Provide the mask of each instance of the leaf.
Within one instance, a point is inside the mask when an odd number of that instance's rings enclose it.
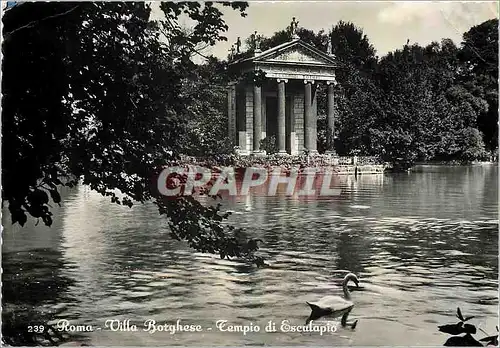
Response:
[[[27,221],[27,216],[23,210],[19,209],[20,210],[16,210],[15,213],[11,213],[12,215],[12,224],[15,224],[17,221],[22,227]]]
[[[47,215],[44,215],[43,217],[42,215],[42,219],[45,225],[50,227],[52,224],[53,220],[52,220],[51,216]]]
[[[460,322],[456,324],[453,324],[438,326],[439,331],[453,335],[457,335],[465,332],[463,328],[463,322]]]
[[[457,317],[462,321],[464,321],[464,318],[459,307],[457,307]]]
[[[464,332],[467,333],[471,334],[475,334],[477,331],[475,326],[470,324],[465,324],[463,328]]]
[[[495,339],[495,338],[498,339],[498,335],[493,335],[495,336],[490,336],[480,339],[479,341],[485,342]]]
[[[49,198],[48,197],[47,192],[44,191],[39,189],[35,189],[29,196],[30,203],[31,201],[33,205],[41,205],[46,204],[49,202]]]
[[[494,335],[496,336],[489,336],[479,340],[482,342],[488,342],[485,344],[489,345],[498,346],[499,344],[498,339],[498,335]]]
[[[26,207],[29,214],[36,218],[40,218],[42,215],[43,214],[42,207],[41,205],[32,205],[27,207]]]
[[[470,334],[467,334],[463,336],[457,336],[451,337],[445,342],[444,346],[462,346],[466,347],[475,346],[482,347],[483,345],[472,337]]]
[[[61,197],[57,189],[54,189],[49,191],[52,199],[55,203],[59,204],[61,201]]]

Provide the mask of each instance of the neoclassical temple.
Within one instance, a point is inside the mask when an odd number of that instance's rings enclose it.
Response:
[[[290,41],[261,52],[257,45],[253,56],[231,62],[230,67],[242,73],[261,70],[265,73],[265,82],[259,83],[232,82],[228,87],[228,129],[230,137],[239,148],[240,154],[264,154],[260,147],[261,140],[270,136],[275,136],[279,153],[296,155],[306,150],[311,153],[317,152],[317,87],[321,84],[327,84],[328,151],[334,154],[334,99],[335,73],[338,66],[329,46],[326,53],[302,41],[293,28],[293,20]]]

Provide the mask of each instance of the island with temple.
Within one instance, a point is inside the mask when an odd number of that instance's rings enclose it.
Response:
[[[302,40],[297,33],[297,22],[294,16],[289,28],[290,40],[261,52],[257,32],[252,35],[254,48],[253,55],[247,55],[230,61],[229,66],[230,72],[235,76],[260,72],[262,79],[236,79],[228,84],[227,95],[228,135],[235,145],[237,155],[246,157],[245,162],[293,164],[305,162],[321,166],[335,166],[339,174],[383,173],[388,166],[376,157],[338,156],[335,150],[335,93],[337,86],[336,71],[342,68],[335,58],[330,43],[324,52]],[[319,153],[317,148],[318,136],[318,94],[326,92],[327,104],[327,138],[326,151]],[[275,139],[276,152],[271,154],[261,145],[265,139]]]

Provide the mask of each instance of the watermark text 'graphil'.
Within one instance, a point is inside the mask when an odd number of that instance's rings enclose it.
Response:
[[[274,196],[283,193],[287,196],[318,197],[338,196],[342,193],[340,188],[336,187],[338,177],[334,171],[328,168],[313,167],[284,169],[280,167],[263,168],[259,167],[238,168],[226,167],[215,169],[197,166],[164,167],[159,176],[157,182],[157,188],[160,194],[169,197],[188,196],[202,191],[210,195],[223,195],[236,196],[257,195]]]

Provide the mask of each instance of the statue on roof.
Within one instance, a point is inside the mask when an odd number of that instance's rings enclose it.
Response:
[[[239,55],[240,51],[241,43],[240,37],[237,38],[236,47],[236,53],[238,53]]]
[[[290,32],[293,40],[294,39],[298,39],[299,37],[297,33],[298,27],[298,22],[294,16],[290,25]]]
[[[235,48],[234,43],[231,47],[231,49],[229,51],[229,59],[232,60],[235,56]]]
[[[332,46],[332,42],[331,37],[328,37],[327,50],[327,54],[329,55],[333,55],[332,49],[333,50]]]
[[[253,36],[253,40],[254,50],[256,52],[260,52],[261,37],[257,34],[257,31],[255,31]]]

